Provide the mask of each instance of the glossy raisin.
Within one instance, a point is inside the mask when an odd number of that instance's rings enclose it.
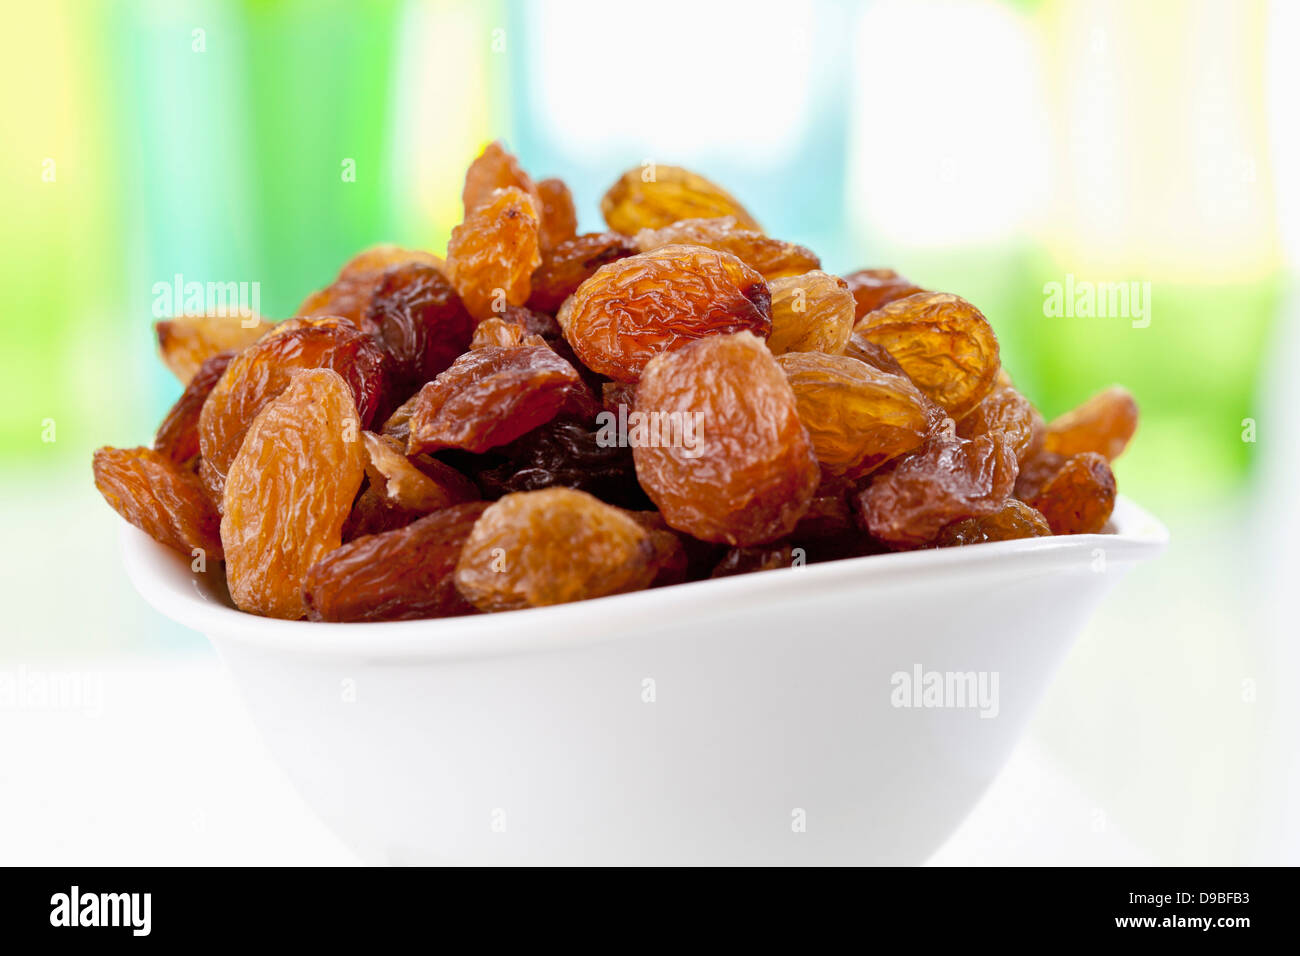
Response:
[[[1089,452],[1100,454],[1109,461],[1113,461],[1124,451],[1136,430],[1138,419],[1138,408],[1133,396],[1121,386],[1112,386],[1095,395],[1082,404],[1048,423],[1044,435],[1044,447],[1048,451],[1070,457]]]
[[[202,363],[160,425],[155,436],[154,448],[179,464],[191,463],[200,453],[199,422],[203,405],[236,352],[231,350],[213,355]]]
[[[638,479],[670,526],[704,540],[739,546],[766,543],[791,532],[807,508],[821,476],[809,437],[799,418],[795,395],[783,372],[760,339],[746,331],[731,335],[713,335],[654,357],[647,365],[636,392],[635,407],[643,422],[658,423],[659,441],[633,444]]]
[[[1116,495],[1116,483],[1108,462],[1104,456],[1094,452],[1086,452],[1069,458],[1041,488],[1028,503],[1042,513],[1054,534],[1085,534],[1102,532],[1112,512]]]
[[[866,530],[874,537],[897,549],[922,547],[936,539],[943,528],[955,522],[992,513],[1001,508],[1014,487],[1018,466],[1011,446],[999,432],[966,440],[939,430],[916,451],[899,459],[896,465],[875,476],[858,495],[856,503]]]
[[[540,263],[539,246],[539,211],[535,199],[515,186],[493,191],[483,203],[468,213],[464,222],[453,229],[447,248],[447,275],[468,311],[477,320],[485,319],[509,305],[521,305],[528,300],[531,290],[531,275]]]
[[[844,277],[855,300],[855,315],[858,319],[890,302],[921,292],[925,291],[891,269],[866,269],[854,272]]]
[[[853,300],[843,280],[821,271],[811,272],[770,281],[772,329],[768,342],[769,349],[777,356],[787,352],[818,352],[837,354],[843,352],[853,332],[854,322]]]
[[[293,314],[297,317],[324,316],[342,316],[360,326],[368,309],[371,297],[386,271],[392,267],[415,263],[427,265],[445,271],[445,264],[441,258],[428,252],[407,249],[394,245],[380,245],[362,251],[343,266],[335,280],[328,286],[308,296]]]
[[[886,348],[868,340],[861,332],[854,330],[842,353],[881,371],[911,379],[903,368]]]
[[[464,213],[466,220],[474,210],[487,203],[495,190],[516,187],[530,197],[539,213],[543,208],[543,197],[531,177],[524,171],[517,158],[505,149],[498,140],[488,144],[483,151],[467,168],[462,195]]]
[[[320,621],[377,621],[437,618],[475,613],[473,607],[457,592],[454,581],[455,568],[464,544],[487,505],[478,501],[439,510],[399,529],[357,538],[329,553],[306,571],[302,592],[309,619]]]
[[[739,225],[733,216],[710,219],[692,219],[675,222],[657,229],[644,229],[636,234],[635,241],[639,251],[644,252],[674,244],[697,245],[733,254],[769,280],[785,276],[801,275],[820,268],[820,260],[812,251],[800,245],[767,237],[760,232]]]
[[[402,444],[395,439],[365,431],[362,435],[367,455],[366,471],[371,487],[379,490],[398,505],[408,510],[424,514],[476,499],[478,495],[473,483],[450,467],[424,454],[413,460],[406,457]]]
[[[647,588],[657,574],[656,550],[647,531],[622,511],[582,492],[564,487],[506,495],[483,512],[464,546],[455,573],[456,587],[481,611],[497,611],[558,604]]]
[[[786,543],[730,549],[711,573],[710,577],[717,578],[792,567],[794,560],[791,544]]]
[[[342,543],[342,528],[363,480],[365,456],[360,423],[349,386],[340,375],[326,367],[297,371],[284,391],[262,409],[250,427],[225,479],[221,536],[225,551],[227,582],[232,600],[243,610],[277,618],[298,619],[306,613],[301,591],[307,570]]]
[[[105,447],[94,452],[93,467],[96,488],[120,516],[161,543],[189,557],[199,548],[208,559],[219,560],[224,556],[218,532],[219,517],[201,484],[194,475],[160,452],[146,448],[121,449]]]
[[[649,164],[627,171],[611,186],[602,199],[601,208],[606,222],[612,230],[631,236],[645,228],[656,229],[684,219],[733,217],[741,227],[761,232],[761,227],[736,199],[720,187],[701,176],[679,167]]]
[[[993,390],[969,413],[957,422],[957,434],[964,438],[971,438],[999,430],[1006,438],[1020,462],[1024,461],[1030,450],[1034,427],[1034,408],[1014,387],[1008,385]]]
[[[1013,498],[1008,500],[997,511],[978,517],[968,518],[945,527],[935,541],[937,547],[948,547],[1052,535],[1052,531],[1043,515],[1034,508]]]
[[[887,349],[917,386],[957,420],[972,409],[992,390],[1000,365],[998,341],[983,314],[967,301],[955,295],[936,293],[919,293],[892,302],[867,314],[855,327],[864,338]]]
[[[391,268],[384,274],[374,289],[362,328],[375,336],[389,356],[394,385],[404,394],[425,383],[447,368],[469,345],[475,324],[447,279],[438,269],[424,263],[411,263]]]
[[[540,199],[541,221],[539,240],[542,250],[548,250],[575,237],[577,226],[577,216],[571,192],[564,182],[557,178],[548,178],[537,182],[537,188]]]
[[[635,381],[653,355],[674,350],[703,337],[749,330],[765,339],[771,332],[770,294],[763,277],[732,255],[694,246],[668,246],[603,266],[566,301],[557,317],[569,343],[585,366],[616,381]]]
[[[585,387],[574,368],[545,346],[498,347],[488,346],[466,353],[418,393],[409,421],[408,454],[447,448],[479,452],[509,442],[554,417],[566,401],[568,393]]]
[[[255,317],[210,315],[187,315],[157,322],[155,328],[159,352],[163,361],[183,385],[190,382],[204,362],[221,352],[241,349],[255,341],[273,328],[274,324]]]
[[[630,239],[617,233],[586,233],[560,243],[542,253],[540,262],[531,279],[531,292],[527,303],[529,307],[549,313],[555,313],[570,295],[602,266],[634,254],[638,251]]]

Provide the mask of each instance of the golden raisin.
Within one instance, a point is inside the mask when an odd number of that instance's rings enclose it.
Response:
[[[434,618],[471,614],[475,610],[456,590],[454,580],[455,567],[464,543],[487,504],[471,502],[440,510],[396,530],[360,537],[327,554],[307,570],[302,591],[309,619],[321,621],[377,621]]]
[[[795,395],[783,373],[760,339],[745,331],[731,335],[712,335],[652,358],[646,366],[635,395],[636,414],[655,427],[659,440],[634,441],[633,452],[639,481],[670,526],[701,539],[738,546],[766,543],[789,533],[806,510],[821,477],[808,434],[800,422]]]
[[[559,487],[507,495],[484,510],[465,544],[456,567],[455,580],[459,592],[481,611],[498,611],[558,604],[647,588],[657,573],[656,550],[647,531],[621,510],[581,491]]]
[[[1103,390],[1082,404],[1048,423],[1044,435],[1045,450],[1069,457],[1087,452],[1095,452],[1112,462],[1123,452],[1136,430],[1138,419],[1138,408],[1133,396],[1123,387],[1116,385]]]
[[[920,292],[925,291],[891,269],[865,269],[850,274],[844,277],[855,300],[855,316],[858,320],[868,313],[888,303]]]
[[[1113,474],[1105,457],[1095,452],[1085,452],[1069,458],[1028,502],[1042,513],[1054,534],[1077,534],[1098,533],[1102,531],[1113,510],[1116,493],[1116,485]]]
[[[750,331],[766,339],[771,330],[770,295],[764,278],[734,256],[696,246],[669,246],[604,265],[566,301],[557,318],[570,345],[586,367],[617,381],[634,382],[653,355],[677,349],[704,336]]]
[[[542,250],[549,250],[562,243],[573,239],[576,235],[577,215],[570,190],[562,180],[557,178],[548,178],[537,183],[537,188],[540,199],[541,221],[539,240]]]
[[[298,317],[319,316],[343,316],[359,326],[368,308],[372,294],[385,272],[391,267],[413,263],[424,264],[443,271],[446,266],[441,258],[428,252],[410,250],[394,245],[379,245],[365,250],[355,256],[344,265],[335,280],[327,287],[311,294],[300,305],[294,315]]]
[[[154,448],[179,464],[191,462],[199,453],[199,420],[204,403],[236,352],[231,350],[215,354],[202,363],[160,425],[155,436]]]
[[[793,389],[800,419],[810,437],[816,456],[825,472],[855,478],[863,476],[887,461],[919,447],[943,415],[907,378],[887,374],[849,357],[811,352],[790,352],[776,358]]]
[[[938,547],[947,547],[1046,536],[1050,536],[1052,531],[1043,515],[1032,507],[1016,499],[1012,498],[1007,500],[999,510],[984,516],[968,518],[945,527],[935,542]]]
[[[155,328],[159,351],[163,361],[182,384],[188,384],[205,361],[220,352],[241,349],[255,341],[273,328],[274,324],[255,317],[247,318],[236,315],[187,315],[157,322]]]
[[[121,449],[105,447],[94,452],[93,467],[96,487],[113,509],[126,520],[161,543],[189,557],[195,549],[201,549],[208,558],[219,560],[223,557],[216,510],[196,477],[160,452],[146,448]]]
[[[409,420],[408,454],[454,447],[477,453],[506,443],[555,417],[571,391],[586,388],[572,366],[545,346],[500,347],[488,346],[466,353],[418,393]]]
[[[777,356],[787,352],[818,352],[837,354],[843,352],[853,331],[854,319],[853,299],[842,279],[820,271],[812,271],[804,274],[770,280],[772,328],[767,347]]]
[[[762,232],[761,228],[740,203],[725,190],[699,175],[679,167],[649,164],[627,171],[611,186],[602,199],[601,206],[603,216],[612,230],[631,236],[646,228],[659,228],[681,220],[732,216],[742,227]]]
[[[1033,437],[1034,419],[1034,410],[1031,404],[1015,389],[1010,385],[992,390],[974,409],[957,422],[957,434],[964,438],[971,438],[994,431],[1002,432],[1012,447],[1018,461],[1023,462],[1028,455]]]
[[[917,386],[957,420],[973,409],[992,389],[1000,364],[998,341],[983,314],[966,300],[951,294],[919,293],[890,303],[868,314],[854,327],[865,339],[886,348]]]
[[[543,207],[543,198],[532,178],[524,171],[516,157],[505,149],[498,140],[488,144],[483,151],[467,168],[462,195],[465,220],[477,208],[487,203],[495,190],[513,187],[520,189],[531,197],[539,214]]]
[[[447,275],[469,313],[477,320],[485,319],[509,305],[521,305],[528,300],[531,289],[531,275],[540,263],[539,246],[539,212],[535,199],[515,186],[493,191],[483,203],[468,213],[464,222],[453,229],[447,248]]]
[[[360,423],[348,384],[332,369],[316,368],[296,372],[287,388],[257,414],[228,472],[224,490],[221,537],[225,550],[227,581],[232,599],[243,610],[278,618],[299,619],[306,613],[301,591],[307,569],[341,545],[343,525],[363,480],[365,456]]]
[[[562,242],[542,253],[541,262],[531,278],[532,289],[528,302],[530,308],[552,313],[559,309],[566,299],[601,267],[609,263],[635,254],[637,250],[631,240],[617,233],[588,233]]]
[[[365,431],[362,435],[368,459],[366,471],[371,487],[379,489],[389,498],[405,509],[425,514],[479,498],[472,483],[449,466],[424,454],[413,460],[406,457],[402,444],[395,439]]]
[[[910,379],[901,365],[897,362],[886,348],[866,339],[862,332],[854,330],[842,354],[856,359],[878,370]]]
[[[673,244],[697,245],[731,253],[769,280],[784,276],[799,275],[820,269],[820,260],[812,251],[802,246],[764,236],[761,232],[740,226],[733,216],[710,219],[691,219],[678,221],[657,229],[643,229],[636,234],[635,241],[639,251],[646,252]]]

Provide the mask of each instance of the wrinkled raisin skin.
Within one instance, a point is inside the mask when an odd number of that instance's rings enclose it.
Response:
[[[843,280],[820,271],[813,271],[800,275],[777,279],[770,282],[772,321],[772,332],[767,344],[775,356],[790,352],[821,352],[834,355],[843,352],[853,332],[854,318],[853,300]]]
[[[1089,452],[1100,454],[1109,461],[1114,461],[1124,451],[1136,430],[1138,421],[1138,407],[1131,393],[1119,386],[1112,386],[1095,395],[1079,406],[1048,423],[1044,433],[1044,447],[1047,451],[1069,457]]]
[[[660,228],[681,220],[714,218],[731,216],[744,228],[762,232],[761,227],[739,202],[725,190],[701,176],[682,168],[657,164],[651,167],[638,167],[627,171],[607,191],[601,202],[602,213],[610,229],[630,236],[645,228]]]
[[[747,332],[707,337],[651,359],[638,386],[635,399],[636,413],[680,423],[683,439],[680,443],[636,444],[633,450],[638,479],[670,526],[702,539],[737,546],[766,543],[791,532],[807,508],[821,477],[812,446],[798,415],[795,395],[779,366],[759,339]],[[689,419],[701,427],[688,448],[684,426]]]
[[[155,436],[154,448],[179,464],[191,462],[200,453],[199,424],[203,404],[236,353],[231,350],[215,354],[202,363],[160,425]]]
[[[157,322],[155,326],[159,352],[163,361],[183,385],[188,385],[204,362],[221,352],[241,350],[274,328],[274,324],[253,316],[204,314],[206,315],[185,315]]]
[[[550,313],[557,311],[566,299],[600,268],[610,263],[636,254],[637,249],[630,239],[618,233],[586,233],[560,243],[542,254],[540,263],[531,278],[531,292],[527,304],[531,308]]]
[[[1113,510],[1116,494],[1116,483],[1109,465],[1104,456],[1093,452],[1087,452],[1069,458],[1033,497],[1029,504],[1041,512],[1055,535],[1101,533]]]
[[[571,192],[565,183],[557,178],[548,178],[537,182],[537,190],[540,198],[541,222],[539,240],[542,250],[550,249],[575,237],[577,225],[577,216]]]
[[[478,321],[487,318],[506,305],[522,305],[528,300],[531,290],[531,275],[541,262],[539,251],[539,211],[533,198],[515,186],[494,191],[486,201],[468,214],[464,222],[453,229],[447,248],[447,275],[469,313]]]
[[[691,246],[668,246],[614,262],[601,268],[567,300],[557,316],[567,340],[586,367],[617,381],[634,382],[653,355],[676,349],[703,337],[749,331],[765,339],[771,332],[770,293],[762,276],[730,254]]]
[[[1030,451],[1034,430],[1034,410],[1031,404],[1010,385],[993,390],[969,413],[957,422],[957,434],[964,438],[971,438],[997,431],[1001,432],[1013,448],[1018,461],[1023,462]]]
[[[475,609],[455,590],[454,569],[465,541],[487,504],[475,501],[437,511],[399,529],[357,538],[326,555],[307,571],[303,586],[303,598],[309,619],[319,621],[379,621],[436,618],[475,613]]]
[[[123,449],[104,447],[93,453],[93,468],[96,487],[113,509],[126,520],[158,541],[190,558],[194,549],[201,549],[209,559],[220,560],[224,555],[218,534],[218,516],[205,491],[195,476],[158,451],[145,448]]]
[[[1052,530],[1043,515],[1031,506],[1013,498],[1007,500],[999,510],[987,515],[965,519],[945,527],[935,542],[937,547],[949,547],[1035,537],[1051,536]]]
[[[694,219],[678,221],[658,229],[643,229],[635,235],[635,242],[640,252],[647,252],[663,246],[676,244],[697,245],[733,254],[769,280],[787,276],[799,275],[820,269],[820,259],[806,247],[765,236],[760,232],[740,226],[733,216],[710,219]]]
[[[398,387],[408,392],[430,380],[445,369],[468,348],[475,324],[449,282],[438,269],[420,262],[394,267],[385,273],[373,292],[362,328],[376,337],[390,357],[392,374]]]
[[[388,269],[410,263],[422,263],[442,270],[446,267],[439,257],[427,252],[406,249],[393,245],[381,245],[366,249],[345,263],[335,280],[328,286],[308,296],[294,313],[295,317],[342,316],[359,326],[367,310],[374,290]]]
[[[925,291],[891,269],[865,269],[851,273],[844,278],[855,299],[855,318],[860,319],[868,313],[896,300]]]

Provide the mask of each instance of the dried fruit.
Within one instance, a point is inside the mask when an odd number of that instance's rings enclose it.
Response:
[[[477,499],[477,491],[471,482],[452,468],[428,456],[418,456],[416,461],[407,458],[400,443],[395,439],[365,431],[362,435],[368,459],[366,470],[372,488],[376,488],[402,508],[424,514]]]
[[[155,328],[159,351],[163,361],[182,384],[188,384],[204,362],[220,352],[241,349],[255,341],[273,328],[274,324],[253,316],[207,314],[203,315],[186,315],[157,322]]]
[[[1043,515],[1032,507],[1013,498],[1007,500],[999,510],[983,516],[964,519],[944,528],[935,543],[939,548],[1052,535],[1052,531]]]
[[[917,548],[932,542],[946,526],[965,519],[989,514],[1000,509],[1013,489],[1018,466],[1011,446],[999,432],[967,440],[939,431],[916,451],[899,459],[896,466],[877,475],[856,497],[863,525],[871,535],[895,548]]]
[[[697,245],[733,254],[769,280],[784,276],[801,275],[820,268],[820,260],[812,251],[802,246],[764,236],[761,232],[740,226],[733,216],[709,219],[691,219],[678,221],[657,229],[642,229],[634,236],[638,251],[647,252],[668,245],[680,244]]]
[[[891,269],[865,269],[850,274],[844,277],[856,302],[855,315],[858,319],[888,303],[917,293],[925,291]]]
[[[464,545],[455,573],[456,588],[481,611],[497,611],[558,604],[647,588],[657,573],[656,550],[648,532],[624,512],[580,491],[566,488],[552,488],[508,495],[486,509]]]
[[[587,233],[559,243],[548,250],[543,251],[540,264],[531,276],[531,292],[527,303],[529,307],[549,313],[555,312],[578,287],[604,265],[635,254],[637,250],[631,239],[616,233]]]
[[[375,486],[366,486],[355,501],[342,529],[342,539],[345,543],[366,535],[378,534],[404,527],[425,516],[426,512],[404,508],[386,495],[384,490]]]
[[[659,228],[681,220],[732,216],[742,227],[762,232],[761,228],[738,201],[723,189],[701,176],[679,167],[648,164],[627,171],[608,189],[601,202],[602,213],[611,230],[631,236],[646,228]]]
[[[232,599],[240,609],[277,618],[298,619],[306,613],[301,591],[307,569],[342,544],[342,527],[362,482],[365,459],[358,416],[349,386],[339,374],[325,367],[295,372],[287,389],[262,409],[253,422],[229,470],[224,489],[221,539],[225,549],[227,581]]]
[[[704,540],[739,546],[766,543],[789,533],[806,510],[820,479],[812,444],[799,419],[794,391],[761,340],[746,331],[731,335],[713,335],[649,360],[634,397],[637,414],[659,424],[659,442],[633,444],[638,479],[670,526]],[[692,442],[685,441],[688,427],[694,430]]]
[[[472,502],[437,511],[399,529],[358,538],[333,551],[307,570],[302,591],[309,619],[320,621],[378,621],[435,618],[474,613],[474,608],[455,590],[454,571],[464,543],[487,504]]]
[[[394,245],[379,245],[365,250],[347,262],[330,285],[309,295],[300,305],[294,315],[298,317],[321,316],[343,316],[359,326],[368,308],[372,294],[388,268],[414,263],[424,264],[445,272],[445,265],[441,257],[422,251],[410,250]]]
[[[1070,457],[1089,452],[1100,454],[1109,461],[1115,460],[1124,450],[1137,428],[1138,410],[1135,400],[1129,391],[1117,385],[1103,390],[1082,404],[1048,423],[1044,436],[1044,446],[1047,451]]]
[[[462,197],[466,220],[474,210],[487,203],[495,190],[514,187],[529,195],[538,211],[543,210],[543,198],[533,180],[522,168],[516,157],[505,149],[498,140],[488,144],[482,152],[467,169]]]
[[[154,448],[179,464],[191,462],[199,453],[199,422],[202,408],[209,394],[221,377],[236,352],[231,350],[215,354],[202,363],[160,425],[155,436]]]
[[[890,303],[866,315],[854,328],[867,340],[886,348],[919,388],[948,411],[957,420],[976,406],[992,389],[1000,364],[999,349],[996,337],[982,313],[967,301],[955,295],[936,293],[919,293]]]
[[[477,320],[485,319],[509,305],[521,305],[528,300],[531,289],[531,275],[540,263],[539,246],[539,210],[534,198],[515,186],[493,191],[485,202],[468,213],[463,223],[453,229],[448,245],[447,275],[468,311]]]
[[[1105,457],[1095,452],[1087,452],[1070,457],[1041,488],[1028,503],[1041,512],[1054,534],[1077,534],[1098,533],[1102,531],[1113,510],[1116,493],[1116,485],[1113,474]]]
[[[487,346],[516,347],[523,345],[534,346],[546,346],[547,342],[539,335],[529,332],[524,325],[504,318],[492,317],[481,322],[475,329],[469,346],[471,350],[482,348]]]
[[[711,577],[716,578],[791,567],[794,561],[791,544],[774,544],[770,545],[730,549],[711,573]]]
[[[671,351],[701,337],[750,331],[766,339],[771,330],[770,297],[767,284],[759,274],[730,254],[693,246],[669,246],[620,260],[602,267],[567,300],[557,316],[566,338],[582,363],[598,373],[619,381],[634,381],[654,354]]]
[[[787,378],[796,398],[799,418],[810,437],[816,456],[825,472],[857,479],[888,461],[919,446],[942,418],[942,413],[908,379],[882,372],[850,357],[811,352],[789,352],[776,359]]]
[[[403,394],[434,378],[468,348],[475,324],[449,282],[438,269],[424,263],[410,263],[388,269],[374,288],[362,328],[374,335],[389,355],[394,384]]]
[[[233,358],[205,401],[200,417],[199,435],[207,486],[215,493],[219,491],[228,468],[238,452],[246,431],[257,414],[286,388],[295,371],[310,368],[329,368],[342,375],[351,389],[363,427],[368,427],[380,406],[386,384],[386,357],[374,340],[341,317],[291,319],[278,325],[275,330]]]
[[[207,559],[220,560],[223,556],[221,540],[218,536],[218,515],[197,478],[160,452],[146,448],[120,449],[105,446],[94,453],[93,466],[96,487],[114,510],[123,518],[162,544],[190,557],[200,548]]]
[[[573,239],[576,234],[577,216],[570,190],[562,180],[557,178],[548,178],[537,183],[537,190],[540,198],[541,220],[539,241],[543,250],[551,249],[563,242]]]
[[[1018,461],[1023,462],[1030,451],[1034,428],[1034,408],[1018,391],[1009,385],[992,390],[969,414],[957,421],[957,434],[964,438],[971,438],[997,431],[1002,433],[1012,447]]]
[[[842,279],[820,271],[811,272],[770,281],[772,330],[767,344],[772,353],[778,356],[787,352],[821,352],[835,355],[843,352],[853,331],[854,317],[853,299]]]
[[[545,346],[498,347],[489,346],[466,353],[418,393],[409,422],[408,454],[453,447],[478,452],[509,442],[554,417],[564,404],[568,393],[585,387],[573,367]]]
[[[855,330],[851,335],[842,353],[881,371],[907,378],[907,373],[886,348],[868,340],[863,333]]]

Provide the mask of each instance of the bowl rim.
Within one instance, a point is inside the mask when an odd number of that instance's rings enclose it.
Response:
[[[376,658],[478,657],[546,651],[597,641],[617,640],[638,628],[626,628],[626,620],[671,611],[702,620],[734,612],[737,603],[757,601],[770,605],[808,600],[830,591],[867,586],[916,585],[919,575],[958,571],[964,574],[1049,573],[1092,564],[1101,548],[1107,565],[1125,567],[1157,556],[1168,545],[1169,533],[1159,520],[1121,494],[1111,519],[1116,533],[1045,537],[849,558],[753,574],[705,580],[548,607],[458,617],[404,621],[343,623],[277,620],[246,613],[229,606],[190,568],[190,560],[122,520],[121,555],[128,576],[143,599],[166,617],[219,641],[303,654]]]

